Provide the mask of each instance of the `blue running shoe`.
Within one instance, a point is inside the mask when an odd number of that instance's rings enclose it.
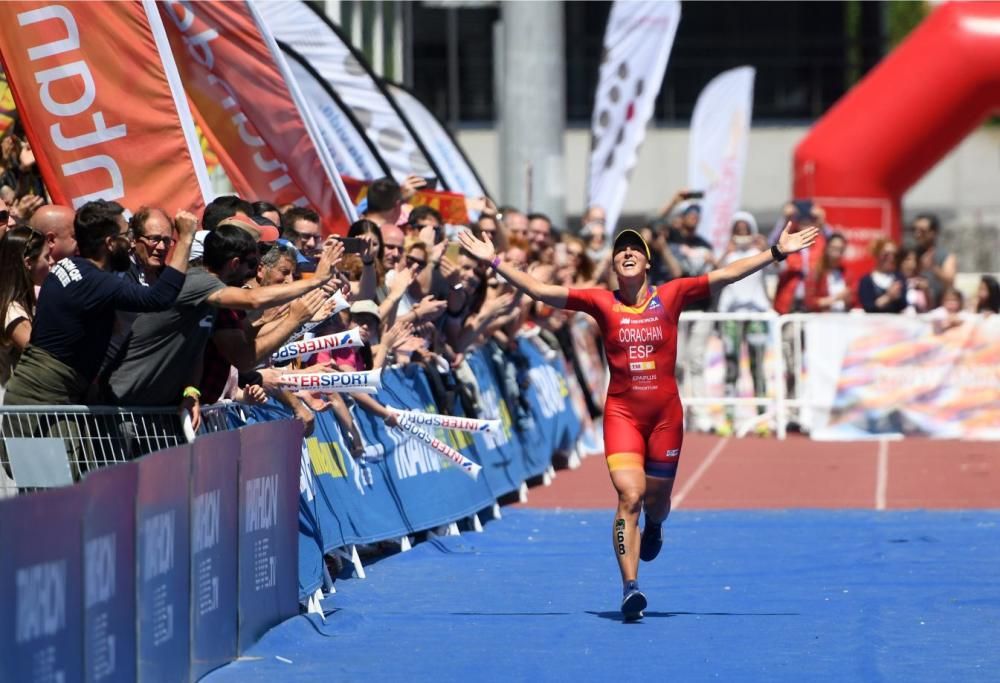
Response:
[[[647,605],[647,600],[643,593],[640,591],[636,582],[629,582],[625,589],[621,609],[622,614],[626,622],[637,620],[643,618],[643,611]]]
[[[662,531],[662,524],[653,524],[647,521],[642,533],[640,548],[640,559],[643,561],[651,561],[657,557],[662,547],[663,542]]]

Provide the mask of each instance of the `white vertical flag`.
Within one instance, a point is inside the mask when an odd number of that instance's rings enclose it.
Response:
[[[394,177],[400,181],[410,174],[424,176],[441,175],[427,156],[420,140],[391,97],[365,61],[363,55],[352,47],[321,11],[301,0],[256,0],[255,5],[276,39],[290,46],[330,85],[361,125],[363,132],[374,144],[381,158],[389,167]]]
[[[443,184],[452,191],[471,197],[480,197],[486,193],[478,176],[462,150],[441,122],[426,107],[416,96],[401,86],[394,84],[387,84],[387,88],[406,117],[413,126],[438,169],[443,175]]]
[[[724,252],[730,237],[732,214],[740,208],[743,178],[745,170],[752,110],[755,69],[745,66],[727,71],[717,76],[704,88],[697,101],[692,118],[689,143],[688,188],[706,192],[701,204],[701,216],[698,231],[712,245],[717,254]]]
[[[607,231],[612,235],[623,206],[631,171],[635,164],[646,126],[652,115],[681,16],[680,2],[676,0],[628,2],[620,0],[613,3],[606,30],[592,123],[592,147],[589,170],[589,206],[602,206],[606,212]]]

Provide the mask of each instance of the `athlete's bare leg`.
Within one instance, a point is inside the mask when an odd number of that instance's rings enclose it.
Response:
[[[613,526],[613,546],[621,573],[623,586],[629,581],[636,581],[638,572],[640,537],[638,526],[638,519],[644,500],[647,479],[643,469],[623,469],[611,471],[611,480],[618,494],[618,504]]]
[[[667,478],[655,477],[646,475],[645,492],[643,504],[646,523],[652,522],[656,525],[665,521],[671,510],[671,494],[675,479],[673,477]]]

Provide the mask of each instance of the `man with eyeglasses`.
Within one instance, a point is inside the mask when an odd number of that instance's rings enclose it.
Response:
[[[131,257],[129,269],[118,275],[135,286],[149,287],[155,284],[165,267],[168,253],[175,240],[174,223],[161,208],[142,206],[128,221],[131,250]],[[138,312],[117,310],[113,335],[109,342],[106,357],[106,363],[110,363],[116,356],[131,329]]]
[[[316,258],[322,249],[323,241],[319,214],[311,209],[300,207],[293,207],[287,211],[282,218],[283,237],[291,242],[294,247],[302,254],[310,258]]]
[[[174,241],[174,228],[171,220],[162,209],[143,206],[129,220],[129,231],[132,243],[133,267],[127,275],[139,285],[153,285],[165,266],[167,255]]]

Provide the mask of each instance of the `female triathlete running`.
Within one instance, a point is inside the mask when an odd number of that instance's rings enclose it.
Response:
[[[674,375],[678,316],[686,303],[710,296],[722,288],[811,245],[819,232],[815,227],[791,233],[789,223],[772,249],[731,263],[704,276],[674,279],[654,289],[647,281],[651,252],[642,237],[632,229],[621,232],[613,242],[613,267],[619,290],[578,289],[544,283],[500,261],[492,242],[479,240],[466,230],[458,236],[465,251],[490,264],[502,277],[530,296],[551,306],[583,312],[594,316],[602,332],[611,377],[604,417],[605,452],[613,486],[619,494],[612,539],[623,582],[622,614],[626,620],[640,619],[647,602],[637,585],[638,561],[655,559],[662,545],[661,525],[670,511],[670,499],[683,439],[683,412]],[[637,519],[644,508],[645,526],[640,539]]]

